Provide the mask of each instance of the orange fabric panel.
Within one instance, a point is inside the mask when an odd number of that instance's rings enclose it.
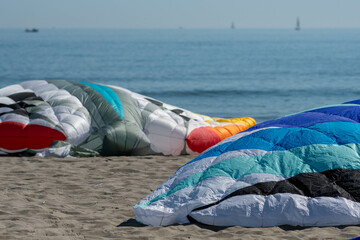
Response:
[[[243,125],[228,125],[224,126],[208,127],[205,127],[212,130],[221,138],[219,139],[223,140],[229,137],[247,129],[248,129],[248,127]]]

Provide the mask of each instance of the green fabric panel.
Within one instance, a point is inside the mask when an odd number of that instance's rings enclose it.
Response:
[[[89,136],[85,142],[80,144],[79,147],[82,147],[87,149],[91,149],[95,151],[100,152],[103,147],[103,138],[98,135],[96,131],[95,134]]]
[[[124,119],[121,119],[114,109],[110,105],[101,95],[90,87],[86,85],[78,83],[59,80],[60,81],[50,81],[59,88],[67,90],[71,94],[78,98],[89,111],[92,121],[93,134],[82,144],[79,146],[90,148],[98,151],[103,155],[140,155],[151,154],[150,143],[143,131],[143,123],[141,118],[141,114],[135,101],[128,93],[115,88],[111,88],[117,95],[122,103],[124,112]],[[103,147],[99,150],[99,146]]]
[[[64,141],[55,141],[51,144],[50,148],[59,148],[70,145],[70,155],[74,157],[92,157],[99,156],[99,153],[90,149],[87,149],[82,147],[76,146]]]
[[[123,120],[124,116],[122,103],[120,100],[117,95],[110,87],[98,84],[82,82],[79,83],[89,86],[97,92],[100,93],[103,98],[108,102],[114,111],[118,113],[118,114]]]
[[[87,142],[90,140],[93,141],[96,135],[101,141],[104,139],[103,145],[103,149],[97,149],[101,154],[105,155],[109,155],[108,150],[114,146],[105,147],[105,144],[113,142],[114,137],[116,139],[115,133],[117,130],[113,123],[121,122],[122,120],[118,114],[114,110],[106,100],[97,92],[90,87],[86,85],[74,82],[67,81],[63,80],[53,80],[48,82],[56,85],[60,89],[64,89],[74,96],[78,98],[83,105],[88,111],[91,117],[91,124],[93,131],[90,137],[80,146],[87,146]],[[118,152],[113,150],[110,152]],[[106,141],[104,140],[106,135]]]
[[[360,169],[359,152],[360,148],[360,144],[351,143],[344,145],[326,145],[322,144],[316,145],[304,146],[284,151],[271,152],[265,155],[253,156],[244,156],[226,159],[210,167],[203,171],[190,176],[168,191],[154,198],[147,203],[135,206],[147,206],[182,189],[194,186],[206,179],[214,177],[227,177],[237,179],[249,174],[260,173],[272,174],[277,176],[288,177],[294,176],[301,173],[320,172],[339,168],[352,169]],[[297,156],[302,156],[306,161],[300,158]]]
[[[72,145],[71,147],[70,154],[71,156],[78,157],[94,157],[99,156],[99,153],[93,150],[78,146]]]
[[[79,99],[83,106],[88,109],[91,119],[92,132],[88,139],[83,143],[79,145],[81,146],[99,151],[102,155],[146,155],[155,153],[150,146],[150,142],[143,130],[148,114],[154,110],[149,108],[149,112],[140,110],[138,106],[138,102],[127,92],[120,89],[109,87],[118,97],[122,103],[124,114],[124,120],[118,114],[104,98],[99,93],[89,86],[80,83],[61,80],[52,80],[47,82],[54,84],[60,89],[64,89]]]
[[[124,149],[123,151],[128,155],[143,155],[154,154],[150,147],[150,142],[149,140],[143,131],[143,127],[145,124],[145,119],[142,118],[142,113],[138,106],[138,102],[127,92],[120,89],[110,87],[117,95],[121,101],[123,105],[125,130],[124,134],[126,135],[126,139]],[[119,136],[122,138],[125,136]]]

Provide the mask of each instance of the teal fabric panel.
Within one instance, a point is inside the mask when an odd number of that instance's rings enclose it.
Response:
[[[124,118],[124,113],[123,106],[121,101],[115,92],[110,88],[106,86],[96,84],[81,82],[79,83],[86,85],[90,87],[96,91],[104,97],[104,98],[112,107],[118,114],[123,120]]]
[[[302,173],[317,172],[323,172],[329,170],[341,168],[350,169],[360,169],[360,164],[358,152],[360,148],[360,144],[351,143],[346,145],[312,145],[300,147],[284,151],[275,151],[264,155],[252,156],[244,156],[226,159],[210,167],[187,178],[168,191],[158,196],[146,203],[141,205],[147,206],[182,189],[194,186],[206,179],[214,177],[226,177],[238,179],[247,175],[257,173],[261,173],[272,174],[277,176],[288,177],[295,176]]]

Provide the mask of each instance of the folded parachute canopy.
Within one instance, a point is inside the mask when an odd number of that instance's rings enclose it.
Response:
[[[181,168],[150,195],[139,202],[134,208],[137,220],[148,225],[167,225],[177,223],[199,222],[205,224],[223,226],[239,225],[249,227],[265,227],[279,225],[322,226],[345,225],[359,225],[360,219],[360,100],[342,104],[315,109],[258,124],[250,129],[229,138],[212,147]]]
[[[135,93],[119,87],[88,83],[81,83],[62,80],[45,81],[41,79],[8,86],[0,90],[0,154],[37,153],[42,156],[95,155],[140,155],[155,154],[174,155],[199,153],[226,138],[247,129],[256,123],[252,118],[217,119],[196,114]]]

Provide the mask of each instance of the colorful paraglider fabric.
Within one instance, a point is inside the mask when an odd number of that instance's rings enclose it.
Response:
[[[120,155],[137,155],[160,154],[168,155],[197,154],[228,137],[245,130],[254,125],[255,121],[251,118],[218,119],[200,115],[164,103],[119,87],[91,83],[56,80],[49,81],[41,80],[34,80],[8,86],[0,90],[0,154],[36,154],[42,156],[67,156]]]
[[[209,149],[182,167],[150,195],[139,202],[134,208],[137,221],[150,225],[165,225],[194,222],[210,225],[225,226],[266,227],[280,225],[319,226],[356,225],[360,223],[360,100],[351,102],[315,109],[258,124],[248,130],[228,138]]]

